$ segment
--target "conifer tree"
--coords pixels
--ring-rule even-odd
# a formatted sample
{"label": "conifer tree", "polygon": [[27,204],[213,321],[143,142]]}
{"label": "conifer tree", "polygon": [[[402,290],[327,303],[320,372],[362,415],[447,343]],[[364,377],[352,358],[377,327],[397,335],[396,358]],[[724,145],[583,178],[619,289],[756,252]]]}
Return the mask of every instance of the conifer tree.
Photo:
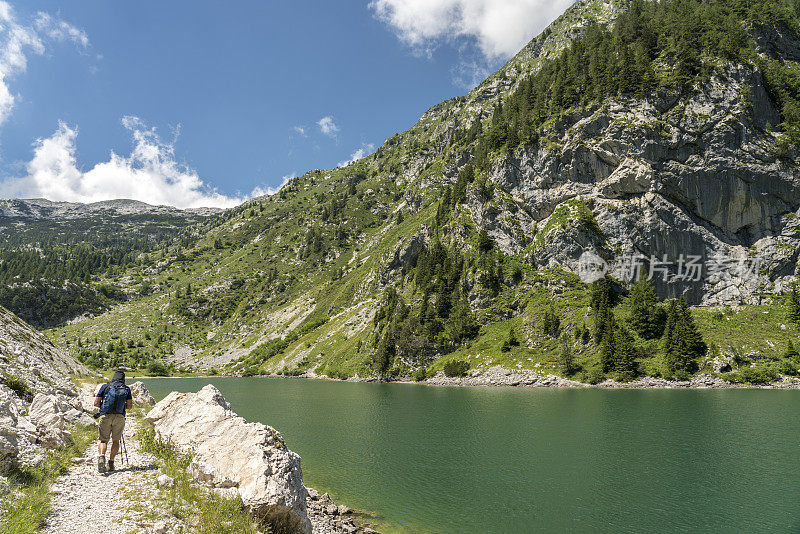
{"label": "conifer tree", "polygon": [[789,302],[788,317],[791,322],[797,325],[800,324],[800,295],[798,295],[797,287],[793,285],[792,290],[790,295]]}
{"label": "conifer tree", "polygon": [[685,298],[681,297],[678,304],[678,308],[680,312],[681,319],[683,346],[688,358],[692,360],[704,356],[707,350],[707,346],[702,337],[697,327]]}
{"label": "conifer tree", "polygon": [[615,331],[615,347],[616,367],[620,377],[623,381],[632,380],[637,375],[636,358],[637,353],[633,338],[629,331],[622,325]]}
{"label": "conifer tree", "polygon": [[631,328],[641,337],[647,339],[654,339],[660,337],[663,331],[665,316],[663,309],[657,306],[658,299],[650,282],[644,279],[640,279],[633,286],[628,297],[629,311],[626,321]]}
{"label": "conifer tree", "polygon": [[590,301],[590,305],[594,313],[594,334],[595,342],[600,343],[606,330],[607,324],[613,320],[611,283],[608,278],[603,278],[592,283],[591,288]]}
{"label": "conifer tree", "polygon": [[603,373],[607,373],[613,370],[616,364],[616,345],[615,332],[616,326],[612,316],[604,324],[604,329],[601,336],[600,359],[601,366]]}
{"label": "conifer tree", "polygon": [[799,357],[798,353],[790,339],[787,343],[787,347],[784,354],[784,358],[789,359],[793,361],[797,361]]}
{"label": "conifer tree", "polygon": [[707,347],[693,319],[686,300],[682,297],[679,301],[670,301],[664,333],[664,347],[665,361],[668,371],[673,375],[678,372],[685,373],[690,372],[695,360],[705,354]]}
{"label": "conifer tree", "polygon": [[576,370],[576,368],[570,340],[568,335],[565,333],[561,338],[561,351],[559,357],[559,363],[561,371],[565,376],[571,376]]}
{"label": "conifer tree", "polygon": [[676,300],[671,300],[669,304],[663,337],[664,360],[668,373],[673,374],[682,369],[682,364],[678,339],[679,334],[678,329],[679,314],[678,312]]}
{"label": "conifer tree", "polygon": [[555,309],[552,302],[545,311],[543,318],[542,329],[545,334],[556,338],[560,329],[560,318]]}

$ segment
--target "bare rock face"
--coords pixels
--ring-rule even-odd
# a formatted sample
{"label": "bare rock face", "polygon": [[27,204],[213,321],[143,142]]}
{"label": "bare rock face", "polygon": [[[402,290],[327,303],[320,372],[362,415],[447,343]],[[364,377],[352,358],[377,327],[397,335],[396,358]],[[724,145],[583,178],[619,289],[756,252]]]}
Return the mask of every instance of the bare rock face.
{"label": "bare rock face", "polygon": [[306,491],[303,484],[299,455],[289,450],[277,430],[260,423],[249,423],[231,411],[229,404],[214,386],[208,385],[196,393],[173,392],[157,404],[146,416],[160,438],[169,440],[180,452],[193,455],[193,470],[200,480],[215,488],[236,487],[243,503],[259,515],[282,517],[290,516],[300,532],[310,534],[312,530],[306,507]]}
{"label": "bare rock face", "polygon": [[[467,206],[477,222],[504,252],[515,253],[528,247],[530,261],[537,266],[557,266],[573,270],[584,251],[591,251],[610,264],[623,264],[634,256],[666,259],[666,274],[653,277],[656,290],[663,296],[685,296],[690,303],[709,305],[758,303],[762,292],[779,291],[800,274],[796,265],[800,248],[800,186],[797,151],[789,147],[784,154],[777,149],[774,133],[767,131],[766,124],[780,124],[780,114],[764,85],[760,73],[750,68],[732,67],[686,95],[640,99],[617,98],[573,113],[551,131],[551,144],[522,148],[496,162],[489,178],[505,195],[487,203],[468,195]],[[695,257],[703,268],[698,277],[682,278],[681,258]]]}

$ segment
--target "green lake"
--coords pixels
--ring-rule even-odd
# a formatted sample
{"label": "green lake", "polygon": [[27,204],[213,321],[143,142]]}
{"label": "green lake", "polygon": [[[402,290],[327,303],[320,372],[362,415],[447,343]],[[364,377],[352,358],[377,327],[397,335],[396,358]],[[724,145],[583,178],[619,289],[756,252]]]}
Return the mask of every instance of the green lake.
{"label": "green lake", "polygon": [[800,532],[800,391],[754,390],[628,390],[434,387],[405,384],[346,383],[299,379],[238,378],[144,379],[157,400],[173,390],[193,392],[210,382],[219,388],[240,416],[271,425],[281,432],[290,448],[301,455],[305,484],[330,493],[338,502],[378,514],[382,530],[421,533],[507,533],[553,531],[600,532]]}

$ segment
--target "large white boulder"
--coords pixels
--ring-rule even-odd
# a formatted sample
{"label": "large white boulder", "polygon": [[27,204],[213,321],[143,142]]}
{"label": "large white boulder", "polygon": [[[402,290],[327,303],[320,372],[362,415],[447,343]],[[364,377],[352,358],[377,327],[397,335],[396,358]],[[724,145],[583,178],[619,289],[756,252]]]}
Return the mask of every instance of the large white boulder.
{"label": "large white boulder", "polygon": [[236,486],[243,503],[258,515],[293,516],[300,532],[310,534],[312,530],[306,507],[306,491],[303,484],[299,456],[287,448],[280,434],[273,428],[260,423],[249,423],[231,411],[229,404],[214,386],[208,385],[196,393],[173,392],[157,404],[146,416],[160,438],[170,441],[180,452],[193,455],[193,470],[198,478],[215,487]]}
{"label": "large white boulder", "polygon": [[130,385],[134,405],[149,406],[153,406],[156,404],[154,399],[147,388],[140,380]]}

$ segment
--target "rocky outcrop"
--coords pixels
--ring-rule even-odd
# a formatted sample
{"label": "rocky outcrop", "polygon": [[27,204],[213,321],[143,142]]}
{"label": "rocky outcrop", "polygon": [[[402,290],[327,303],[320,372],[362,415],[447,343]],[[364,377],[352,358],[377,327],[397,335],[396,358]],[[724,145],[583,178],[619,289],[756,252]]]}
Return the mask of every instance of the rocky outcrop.
{"label": "rocky outcrop", "polygon": [[6,309],[0,307],[0,396],[0,470],[37,464],[43,458],[40,448],[58,448],[66,445],[70,437],[69,426],[76,424],[94,424],[93,419],[83,412],[79,398],[71,382],[71,374],[88,373],[88,370]]}
{"label": "rocky outcrop", "polygon": [[214,386],[208,385],[196,393],[173,392],[157,404],[146,416],[160,438],[171,442],[179,451],[192,455],[194,472],[198,479],[213,487],[222,488],[235,488],[245,505],[256,513],[277,520],[294,522],[300,532],[311,533],[312,529],[306,506],[306,490],[303,484],[299,456],[288,449],[280,434],[274,428],[258,423],[249,423],[231,411],[229,404]]}
{"label": "rocky outcrop", "polygon": [[67,445],[70,435],[67,426],[76,424],[89,425],[95,424],[93,419],[87,414],[75,408],[57,395],[39,394],[35,396],[28,411],[29,420],[37,427],[38,442],[47,448],[56,449]]}
{"label": "rocky outcrop", "polygon": [[27,408],[24,402],[8,386],[0,385],[0,470],[5,471],[12,467],[23,467],[37,464],[42,458],[35,446],[37,438],[37,428],[25,415]]}

